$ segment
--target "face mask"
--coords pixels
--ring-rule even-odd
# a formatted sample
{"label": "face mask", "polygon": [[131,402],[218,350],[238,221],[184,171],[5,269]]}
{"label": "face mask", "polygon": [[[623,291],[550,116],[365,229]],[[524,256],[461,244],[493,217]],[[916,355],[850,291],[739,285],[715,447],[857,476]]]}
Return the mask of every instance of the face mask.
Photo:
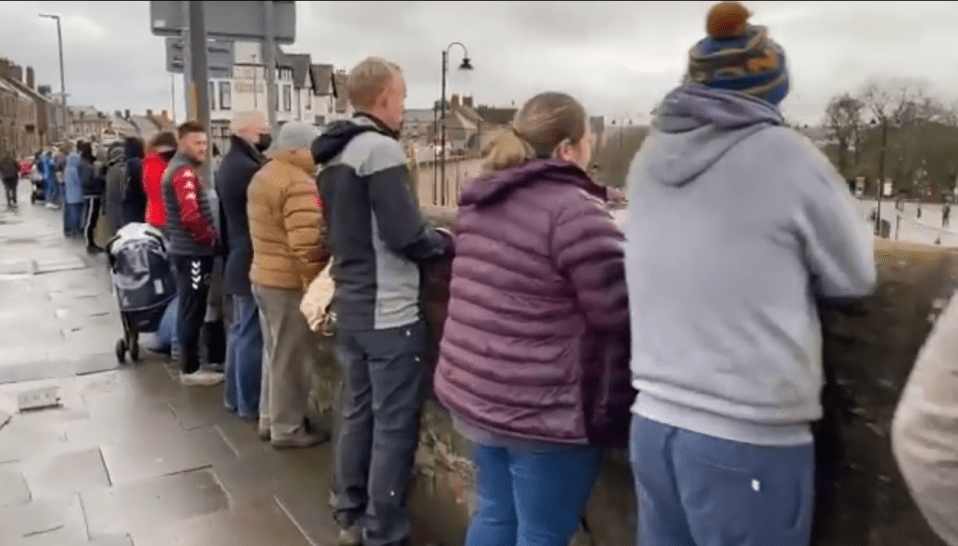
{"label": "face mask", "polygon": [[258,141],[255,146],[258,151],[262,153],[266,151],[270,146],[272,142],[271,134],[264,133],[260,135],[260,136]]}

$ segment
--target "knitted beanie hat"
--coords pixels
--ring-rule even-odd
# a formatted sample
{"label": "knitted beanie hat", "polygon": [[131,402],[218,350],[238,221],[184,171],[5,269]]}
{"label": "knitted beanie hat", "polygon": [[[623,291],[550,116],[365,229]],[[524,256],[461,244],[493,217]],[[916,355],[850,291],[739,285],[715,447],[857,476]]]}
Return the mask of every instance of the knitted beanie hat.
{"label": "knitted beanie hat", "polygon": [[745,6],[735,1],[725,1],[713,6],[708,14],[706,26],[708,36],[696,44],[689,52],[689,65],[687,80],[703,84],[709,87],[736,91],[760,98],[777,105],[784,99],[790,89],[785,54],[782,48],[769,37],[765,27],[748,24],[748,19],[751,14]]}
{"label": "knitted beanie hat", "polygon": [[292,121],[284,124],[280,129],[277,138],[273,140],[271,152],[292,151],[303,148],[309,149],[314,141],[320,134],[319,129],[309,123],[297,121]]}

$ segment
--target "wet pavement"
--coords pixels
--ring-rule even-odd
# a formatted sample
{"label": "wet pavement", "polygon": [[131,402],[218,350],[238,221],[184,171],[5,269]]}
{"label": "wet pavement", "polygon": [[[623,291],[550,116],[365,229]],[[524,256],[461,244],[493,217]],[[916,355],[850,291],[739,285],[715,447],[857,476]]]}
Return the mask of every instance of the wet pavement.
{"label": "wet pavement", "polygon": [[[176,370],[158,356],[135,365],[118,366],[112,348],[121,331],[104,258],[88,258],[81,245],[62,239],[59,213],[29,205],[26,183],[21,183],[21,212],[0,211],[0,543],[4,546],[174,546],[299,546],[335,544],[335,529],[328,506],[330,449],[328,444],[314,449],[280,452],[258,439],[254,424],[237,420],[223,410],[221,388],[184,388],[175,381]],[[60,400],[55,408],[20,411],[24,396],[47,387]]]}

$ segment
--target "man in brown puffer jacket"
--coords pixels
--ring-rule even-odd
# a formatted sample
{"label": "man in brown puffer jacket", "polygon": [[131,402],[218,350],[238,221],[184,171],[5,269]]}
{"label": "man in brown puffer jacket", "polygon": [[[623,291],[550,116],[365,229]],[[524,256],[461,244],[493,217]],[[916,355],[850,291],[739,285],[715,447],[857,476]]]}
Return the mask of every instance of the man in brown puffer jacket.
{"label": "man in brown puffer jacket", "polygon": [[330,258],[317,188],[312,175],[316,167],[309,146],[319,134],[318,129],[303,122],[289,122],[282,127],[272,149],[266,155],[271,159],[253,178],[248,190],[248,213],[253,252],[250,276],[253,293],[258,305],[264,341],[264,351],[259,432],[263,439],[269,438],[275,448],[297,448],[313,446],[329,438],[306,429],[305,416],[309,383],[307,374],[318,346],[299,307],[305,290],[326,265]]}

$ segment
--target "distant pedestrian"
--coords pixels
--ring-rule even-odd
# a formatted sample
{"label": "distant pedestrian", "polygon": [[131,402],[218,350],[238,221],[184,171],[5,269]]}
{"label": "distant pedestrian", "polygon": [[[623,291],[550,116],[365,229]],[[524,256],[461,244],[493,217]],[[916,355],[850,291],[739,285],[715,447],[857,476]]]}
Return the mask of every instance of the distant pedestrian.
{"label": "distant pedestrian", "polygon": [[103,212],[102,208],[106,187],[105,177],[107,164],[106,150],[98,148],[100,157],[94,156],[92,146],[88,144],[81,152],[81,156],[92,165],[92,176],[83,179],[82,186],[84,205],[84,225],[83,229],[86,245],[86,249],[89,254],[98,254],[104,250],[96,244],[96,233],[99,220]]}
{"label": "distant pedestrian", "polygon": [[200,176],[200,169],[206,157],[208,138],[204,126],[190,120],[178,128],[179,140],[177,152],[172,158],[163,177],[162,194],[165,213],[165,232],[168,238],[169,252],[174,269],[179,300],[177,325],[179,345],[180,380],[185,386],[214,385],[222,382],[224,374],[201,369],[200,336],[207,310],[210,281],[218,237],[207,188]]}
{"label": "distant pedestrian", "polygon": [[942,228],[948,228],[950,223],[950,211],[951,209],[949,204],[944,204],[942,211]]}
{"label": "distant pedestrian", "polygon": [[2,181],[8,208],[12,210],[17,209],[17,189],[20,172],[20,167],[13,155],[9,150],[0,159],[0,178]]}
{"label": "distant pedestrian", "polygon": [[123,146],[124,154],[124,168],[123,191],[121,199],[121,226],[133,222],[141,223],[145,221],[147,198],[142,181],[142,164],[144,156],[144,145],[142,140],[136,137],[129,137],[124,140]]}
{"label": "distant pedestrian", "polygon": [[287,122],[281,129],[268,153],[270,160],[254,176],[249,186],[247,207],[253,258],[249,276],[259,312],[264,341],[259,429],[262,439],[269,439],[275,448],[297,448],[310,447],[328,439],[328,433],[307,429],[306,416],[309,390],[306,378],[319,359],[319,347],[300,308],[305,291],[329,262],[330,255],[326,242],[326,225],[321,213],[314,174],[316,166],[309,148],[320,132],[315,126],[302,122]]}
{"label": "distant pedestrian", "polygon": [[262,153],[269,146],[270,136],[265,115],[257,112],[247,112],[237,115],[232,127],[231,145],[217,171],[215,183],[219,199],[222,247],[225,253],[223,279],[223,293],[232,297],[233,318],[228,339],[224,402],[228,410],[245,419],[259,419],[260,409],[263,345],[259,310],[251,290],[250,275],[253,253],[247,209],[249,184],[264,161]]}
{"label": "distant pedestrian", "polygon": [[60,187],[56,179],[56,165],[51,151],[47,150],[41,155],[38,162],[41,174],[43,178],[46,190],[45,203],[46,208],[54,210],[58,208],[59,192]]}
{"label": "distant pedestrian", "polygon": [[713,5],[706,21],[708,35],[690,49],[686,81],[665,96],[647,139],[631,163],[626,262],[632,335],[631,375],[638,394],[633,410],[631,453],[638,500],[638,545],[742,545],[809,546],[815,503],[816,458],[812,424],[822,418],[822,331],[818,305],[834,306],[871,294],[877,282],[873,238],[862,224],[858,205],[832,164],[802,134],[787,126],[778,106],[790,90],[785,53],[764,27],[748,24],[749,10],[737,1]]}
{"label": "distant pedestrian", "polygon": [[68,238],[74,238],[82,235],[83,189],[83,178],[93,176],[93,166],[81,154],[81,150],[89,150],[89,145],[82,141],[78,141],[75,149],[67,156],[64,178],[64,207],[63,212],[64,236]]}
{"label": "distant pedestrian", "polygon": [[165,208],[163,194],[163,182],[164,174],[169,163],[177,151],[177,140],[175,134],[168,132],[163,132],[158,134],[150,144],[150,148],[142,163],[142,183],[147,202],[145,219],[148,224],[162,229],[166,223]]}
{"label": "distant pedestrian", "polygon": [[123,144],[118,142],[111,145],[108,151],[108,161],[106,177],[104,207],[108,233],[107,237],[111,238],[123,226],[121,205],[126,179],[126,170]]}

